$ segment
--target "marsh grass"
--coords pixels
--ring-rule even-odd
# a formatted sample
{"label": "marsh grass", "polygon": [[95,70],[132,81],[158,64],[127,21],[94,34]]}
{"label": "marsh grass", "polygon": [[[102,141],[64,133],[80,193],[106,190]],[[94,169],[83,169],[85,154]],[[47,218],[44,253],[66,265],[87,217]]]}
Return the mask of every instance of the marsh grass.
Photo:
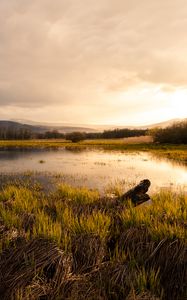
{"label": "marsh grass", "polygon": [[133,207],[131,201],[121,204],[115,199],[100,196],[98,191],[85,188],[75,188],[65,184],[58,185],[57,190],[49,194],[44,194],[39,188],[23,184],[8,184],[0,191],[0,231],[1,235],[0,274],[0,285],[1,299],[112,299],[163,299],[170,300],[185,299],[187,292],[187,267],[186,253],[187,249],[187,198],[185,194],[168,191],[161,191],[153,196],[151,204]]}

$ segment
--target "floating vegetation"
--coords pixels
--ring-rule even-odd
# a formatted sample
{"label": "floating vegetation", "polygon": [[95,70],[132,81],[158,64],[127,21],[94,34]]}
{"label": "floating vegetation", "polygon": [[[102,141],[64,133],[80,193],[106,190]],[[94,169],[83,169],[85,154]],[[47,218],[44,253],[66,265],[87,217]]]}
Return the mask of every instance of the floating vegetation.
{"label": "floating vegetation", "polygon": [[41,164],[45,163],[45,161],[43,160],[39,160],[40,165]]}

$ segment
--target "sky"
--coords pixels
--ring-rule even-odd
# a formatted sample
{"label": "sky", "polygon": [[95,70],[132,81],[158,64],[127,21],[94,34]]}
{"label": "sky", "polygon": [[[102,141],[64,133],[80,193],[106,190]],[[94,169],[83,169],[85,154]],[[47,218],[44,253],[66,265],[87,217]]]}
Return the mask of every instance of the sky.
{"label": "sky", "polygon": [[52,0],[0,0],[0,119],[22,119],[43,122],[83,124],[145,125],[170,119],[187,117],[187,0],[181,0]]}

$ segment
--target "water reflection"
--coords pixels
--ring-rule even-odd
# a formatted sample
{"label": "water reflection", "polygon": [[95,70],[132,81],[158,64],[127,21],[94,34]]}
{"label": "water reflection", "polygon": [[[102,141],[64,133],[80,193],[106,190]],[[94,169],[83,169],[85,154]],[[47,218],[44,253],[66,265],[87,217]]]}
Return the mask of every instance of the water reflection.
{"label": "water reflection", "polygon": [[77,147],[74,147],[70,146],[72,147],[67,146],[66,145],[65,150],[69,151],[73,153],[79,153],[84,152],[88,149],[87,148],[86,146]]}
{"label": "water reflection", "polygon": [[183,186],[181,185],[187,186],[187,167],[176,163],[167,159],[159,158],[147,152],[136,152],[114,151],[80,149],[75,151],[71,149],[47,150],[20,150],[0,150],[1,173],[22,173],[27,171],[38,172],[50,172],[58,174],[63,174],[72,178],[76,184],[76,182],[92,187],[102,188],[111,182],[115,182],[117,180],[125,180],[128,182],[137,182],[144,178],[149,178],[151,181],[154,188],[158,187]]}
{"label": "water reflection", "polygon": [[45,151],[49,151],[50,150],[32,149],[33,150],[27,149],[10,149],[8,150],[0,150],[0,161],[9,160],[16,160],[24,157],[26,160],[27,156],[28,158],[32,155],[33,157],[35,154],[37,155],[42,152],[43,154]]}

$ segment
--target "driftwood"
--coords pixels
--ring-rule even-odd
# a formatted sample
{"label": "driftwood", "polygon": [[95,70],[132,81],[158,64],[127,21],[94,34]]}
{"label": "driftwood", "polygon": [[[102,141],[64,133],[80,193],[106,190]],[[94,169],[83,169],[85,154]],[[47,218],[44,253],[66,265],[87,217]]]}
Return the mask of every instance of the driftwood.
{"label": "driftwood", "polygon": [[147,179],[143,179],[145,180],[140,181],[140,183],[136,186],[125,193],[121,196],[119,200],[123,202],[126,200],[131,200],[134,206],[140,205],[140,204],[149,200],[150,198],[147,192],[151,184],[151,182]]}

